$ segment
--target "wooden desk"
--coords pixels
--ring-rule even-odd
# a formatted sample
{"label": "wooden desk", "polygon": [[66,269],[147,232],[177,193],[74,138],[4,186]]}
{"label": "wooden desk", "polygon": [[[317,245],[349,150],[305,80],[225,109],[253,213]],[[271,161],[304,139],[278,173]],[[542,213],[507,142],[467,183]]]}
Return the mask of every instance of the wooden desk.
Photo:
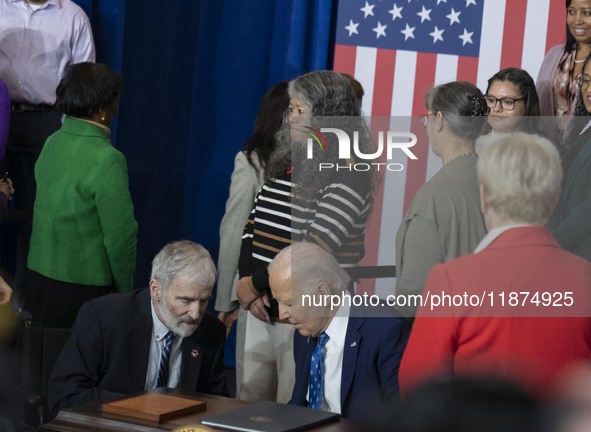
{"label": "wooden desk", "polygon": [[[55,419],[41,426],[39,431],[66,431],[70,432],[87,431],[126,431],[149,432],[169,431],[180,426],[192,424],[199,424],[202,417],[213,415],[242,407],[248,404],[248,402],[217,396],[187,392],[175,389],[155,389],[154,392],[182,395],[184,397],[203,401],[207,403],[206,411],[183,416],[160,423],[143,420],[111,414],[102,413],[100,410],[101,402],[62,410]],[[343,420],[310,429],[311,431],[324,432],[362,432],[364,428],[345,420]]]}

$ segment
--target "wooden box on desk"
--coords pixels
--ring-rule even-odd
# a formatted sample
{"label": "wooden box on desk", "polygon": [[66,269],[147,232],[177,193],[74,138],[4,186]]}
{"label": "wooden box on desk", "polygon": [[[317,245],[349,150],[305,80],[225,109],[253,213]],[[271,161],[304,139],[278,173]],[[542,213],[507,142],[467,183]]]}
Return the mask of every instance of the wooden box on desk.
{"label": "wooden box on desk", "polygon": [[205,402],[163,394],[153,393],[147,393],[106,403],[101,406],[101,412],[147,420],[160,422],[184,415],[201,411],[205,411],[207,405]]}

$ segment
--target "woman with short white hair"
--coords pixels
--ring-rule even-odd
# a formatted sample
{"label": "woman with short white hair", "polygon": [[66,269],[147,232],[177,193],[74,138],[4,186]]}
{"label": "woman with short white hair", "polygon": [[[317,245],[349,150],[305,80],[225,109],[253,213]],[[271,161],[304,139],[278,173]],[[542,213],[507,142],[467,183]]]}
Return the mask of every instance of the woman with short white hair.
{"label": "woman with short white hair", "polygon": [[478,176],[480,184],[481,206],[487,228],[491,229],[500,225],[513,224],[544,225],[549,218],[558,200],[562,178],[560,159],[557,149],[548,139],[524,133],[518,133],[497,142],[503,144],[498,148],[492,146],[485,151],[485,155],[478,161]]}

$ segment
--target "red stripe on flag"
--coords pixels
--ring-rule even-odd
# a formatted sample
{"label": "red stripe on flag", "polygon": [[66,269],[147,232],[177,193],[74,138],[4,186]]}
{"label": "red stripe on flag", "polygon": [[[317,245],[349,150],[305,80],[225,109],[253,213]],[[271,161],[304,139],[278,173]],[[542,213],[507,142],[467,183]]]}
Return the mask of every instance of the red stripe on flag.
{"label": "red stripe on flag", "polygon": [[457,80],[461,81],[465,81],[473,83],[477,83],[477,77],[479,58],[473,57],[459,56],[458,61]]}
{"label": "red stripe on flag", "polygon": [[[378,132],[382,132],[385,136],[390,127],[390,118],[394,78],[394,67],[396,56],[396,52],[392,50],[378,49],[376,55],[376,65],[374,79],[374,92],[372,100],[370,132],[374,142],[378,143]],[[376,266],[378,261],[379,244],[384,193],[384,183],[381,181],[374,193],[374,203],[373,212],[366,227],[365,236],[366,253],[361,265]],[[358,288],[358,292],[363,292],[370,294],[375,294],[375,279],[364,280]],[[386,162],[386,154],[384,150],[379,162]]]}
{"label": "red stripe on flag", "polygon": [[357,47],[355,46],[342,45],[336,44],[335,47],[333,67],[333,70],[339,72],[348,74],[354,77],[355,69]]}
{"label": "red stripe on flag", "polygon": [[527,0],[510,0],[507,4],[503,29],[503,40],[500,67],[502,69],[509,67],[521,67],[524,37],[523,30],[525,27],[527,7]]}
{"label": "red stripe on flag", "polygon": [[547,26],[546,45],[546,53],[551,47],[565,42],[566,29],[566,8],[564,0],[550,0],[549,15]]}
{"label": "red stripe on flag", "polygon": [[428,139],[425,130],[419,123],[419,116],[426,114],[427,109],[424,106],[424,97],[427,91],[434,86],[437,55],[433,54],[419,53],[417,56],[415,83],[413,99],[411,127],[413,131],[417,131],[417,143],[413,148],[413,153],[417,156],[416,160],[408,159],[405,189],[403,213],[405,213],[420,186],[425,183],[427,162],[429,149]]}
{"label": "red stripe on flag", "polygon": [[[426,114],[426,109],[424,105],[424,98],[428,90],[432,88],[434,84],[437,58],[437,54],[425,53],[417,53],[417,60],[415,78],[415,84],[412,105],[412,116],[418,116]],[[400,103],[408,103],[408,101],[400,101]]]}
{"label": "red stripe on flag", "polygon": [[373,116],[390,116],[391,111],[395,60],[396,56],[396,52],[392,50],[378,49],[376,59],[376,66],[374,82],[374,90],[372,108],[371,112]]}

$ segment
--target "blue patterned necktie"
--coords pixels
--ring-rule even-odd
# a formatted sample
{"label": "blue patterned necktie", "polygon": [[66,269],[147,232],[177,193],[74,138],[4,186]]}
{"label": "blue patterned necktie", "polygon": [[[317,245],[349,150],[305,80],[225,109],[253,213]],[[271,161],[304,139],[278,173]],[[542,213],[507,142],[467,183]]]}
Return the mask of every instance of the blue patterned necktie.
{"label": "blue patterned necktie", "polygon": [[324,386],[324,376],[323,372],[324,354],[324,348],[330,337],[324,332],[319,336],[317,345],[313,352],[310,367],[310,375],[308,399],[308,407],[314,409],[320,410],[322,405]]}
{"label": "blue patterned necktie", "polygon": [[169,370],[169,361],[170,353],[172,345],[174,338],[174,333],[170,330],[165,336],[164,343],[161,355],[159,366],[158,376],[155,387],[167,386],[168,382]]}

